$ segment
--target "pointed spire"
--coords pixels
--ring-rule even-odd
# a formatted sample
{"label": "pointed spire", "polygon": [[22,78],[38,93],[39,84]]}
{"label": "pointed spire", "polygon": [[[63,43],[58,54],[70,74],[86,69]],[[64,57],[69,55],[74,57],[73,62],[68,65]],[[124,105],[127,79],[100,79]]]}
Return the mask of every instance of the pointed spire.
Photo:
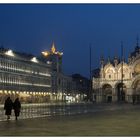
{"label": "pointed spire", "polygon": [[138,54],[139,50],[139,38],[137,34],[136,43],[135,52],[137,52]]}
{"label": "pointed spire", "polygon": [[123,45],[123,41],[121,41],[121,60],[123,63],[124,59],[124,50]]}
{"label": "pointed spire", "polygon": [[131,61],[131,54],[129,54],[128,59],[128,63],[132,62]]}
{"label": "pointed spire", "polygon": [[114,58],[114,65],[117,66],[118,62],[118,57],[116,55]]}
{"label": "pointed spire", "polygon": [[56,50],[54,42],[53,42],[51,50],[52,53],[55,53]]}
{"label": "pointed spire", "polygon": [[103,54],[100,58],[100,63],[102,68],[104,64],[104,59]]}
{"label": "pointed spire", "polygon": [[108,63],[110,63],[110,55],[108,58]]}
{"label": "pointed spire", "polygon": [[104,61],[104,57],[103,54],[100,58],[101,61]]}

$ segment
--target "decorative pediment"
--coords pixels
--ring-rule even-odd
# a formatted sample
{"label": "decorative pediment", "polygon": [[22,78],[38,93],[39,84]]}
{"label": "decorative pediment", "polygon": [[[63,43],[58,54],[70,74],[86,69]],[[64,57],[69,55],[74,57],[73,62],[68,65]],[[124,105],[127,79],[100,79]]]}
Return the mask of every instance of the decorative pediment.
{"label": "decorative pediment", "polygon": [[135,65],[134,70],[135,73],[140,73],[140,63],[139,63]]}
{"label": "decorative pediment", "polygon": [[117,67],[118,71],[118,73],[120,73],[122,69],[122,65],[123,67],[123,72],[125,73],[129,72],[129,68],[128,64],[123,62],[123,65],[122,64],[121,62]]}
{"label": "decorative pediment", "polygon": [[104,72],[107,73],[114,73],[115,71],[115,69],[113,65],[111,64],[107,64],[104,68]]}

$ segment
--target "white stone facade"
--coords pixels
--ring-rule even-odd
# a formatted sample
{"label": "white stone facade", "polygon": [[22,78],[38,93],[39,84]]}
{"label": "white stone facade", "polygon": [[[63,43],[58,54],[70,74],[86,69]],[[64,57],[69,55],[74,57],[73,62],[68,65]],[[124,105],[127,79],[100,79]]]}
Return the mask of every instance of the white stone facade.
{"label": "white stone facade", "polygon": [[[114,58],[114,62],[112,64],[109,60],[105,65],[103,58],[101,61],[101,66],[100,70],[99,77],[93,77],[92,84],[94,97],[96,98],[96,102],[114,102],[119,101],[132,102],[133,96],[133,95],[137,95],[137,100],[140,100],[139,98],[140,92],[140,49],[137,43],[137,45],[134,52],[131,53],[128,59],[128,63],[120,61],[116,58]],[[122,87],[123,84],[123,89]]]}

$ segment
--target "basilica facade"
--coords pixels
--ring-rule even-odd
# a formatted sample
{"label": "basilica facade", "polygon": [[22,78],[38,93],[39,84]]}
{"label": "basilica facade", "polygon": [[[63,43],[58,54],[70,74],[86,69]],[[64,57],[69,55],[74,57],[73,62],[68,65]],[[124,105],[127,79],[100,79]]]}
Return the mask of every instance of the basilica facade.
{"label": "basilica facade", "polygon": [[133,102],[134,96],[137,102],[140,100],[140,48],[137,41],[137,43],[135,49],[132,53],[129,54],[128,60],[126,63],[123,59],[119,60],[116,56],[113,61],[109,60],[106,63],[103,58],[101,58],[100,63],[101,63],[100,68],[93,71],[93,77],[92,81],[93,95],[95,101],[96,99],[96,102],[115,102],[119,101],[126,102]]}

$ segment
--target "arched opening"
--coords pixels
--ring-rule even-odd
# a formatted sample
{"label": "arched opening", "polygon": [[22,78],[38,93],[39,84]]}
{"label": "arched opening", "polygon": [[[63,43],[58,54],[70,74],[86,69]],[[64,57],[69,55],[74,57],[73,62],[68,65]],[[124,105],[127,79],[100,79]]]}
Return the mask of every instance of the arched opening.
{"label": "arched opening", "polygon": [[135,65],[134,69],[134,73],[133,74],[135,75],[140,74],[140,63],[139,63]]}
{"label": "arched opening", "polygon": [[120,101],[125,101],[125,99],[126,87],[123,83],[119,83],[117,86],[117,100]]}
{"label": "arched opening", "polygon": [[111,85],[107,84],[105,84],[102,88],[103,96],[103,100],[106,102],[112,102],[112,89]]}
{"label": "arched opening", "polygon": [[140,102],[140,79],[138,80],[134,83],[134,90],[132,100],[133,98],[133,103],[138,102]]}

